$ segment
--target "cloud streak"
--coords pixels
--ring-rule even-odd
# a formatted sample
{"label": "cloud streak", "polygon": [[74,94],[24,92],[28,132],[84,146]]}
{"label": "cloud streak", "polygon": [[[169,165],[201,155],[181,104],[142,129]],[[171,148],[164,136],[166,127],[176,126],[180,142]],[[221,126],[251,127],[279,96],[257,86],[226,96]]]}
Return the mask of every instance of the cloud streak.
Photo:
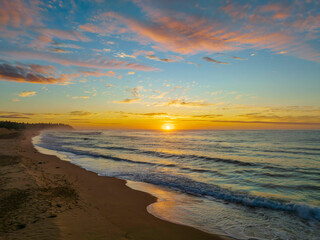
{"label": "cloud streak", "polygon": [[[313,35],[313,40],[317,35],[317,25],[320,21],[313,12],[305,12],[303,8],[298,3],[293,1],[289,6],[284,6],[280,4],[261,4],[255,5],[250,3],[244,4],[240,4],[233,2],[224,4],[220,3],[220,12],[216,14],[218,17],[209,16],[205,18],[196,12],[191,12],[187,11],[189,4],[187,3],[183,6],[177,7],[175,1],[171,2],[167,1],[161,4],[156,1],[133,1],[141,10],[144,14],[144,18],[137,19],[110,11],[96,17],[105,24],[112,22],[111,28],[117,29],[124,26],[126,27],[123,33],[134,33],[137,37],[132,39],[145,43],[148,42],[154,44],[153,49],[164,49],[183,54],[194,54],[200,52],[215,52],[239,50],[251,48],[260,49],[268,49],[274,52],[286,51],[291,55],[313,61],[320,61],[320,55],[316,48],[312,47],[308,42]],[[296,16],[303,16],[303,19],[311,19],[303,21]]]}
{"label": "cloud streak", "polygon": [[[47,67],[42,67],[38,65],[22,66],[16,66],[5,63],[1,64],[0,65],[0,80],[4,81],[23,82],[29,83],[46,84],[60,84],[68,82],[71,79],[69,79],[64,75],[59,76],[61,77],[56,78],[52,76],[44,75],[44,69]],[[38,69],[41,72],[37,72]]]}
{"label": "cloud streak", "polygon": [[128,104],[134,103],[140,101],[141,99],[142,98],[137,98],[139,97],[131,99],[126,99],[118,101],[113,101],[113,103]]}
{"label": "cloud streak", "polygon": [[157,106],[167,106],[184,107],[205,107],[217,105],[218,104],[213,103],[209,103],[202,100],[198,101],[187,101],[178,99],[174,99],[166,102],[158,103],[154,104]]}
{"label": "cloud streak", "polygon": [[147,60],[148,59],[164,62],[175,62],[175,60],[166,58],[159,58],[158,56],[154,55],[146,55]]}
{"label": "cloud streak", "polygon": [[209,57],[203,57],[202,59],[208,62],[211,62],[219,64],[230,64],[228,62],[218,61]]}
{"label": "cloud streak", "polygon": [[125,61],[121,61],[113,59],[107,59],[99,58],[91,60],[84,61],[78,60],[73,60],[65,58],[53,56],[51,55],[32,52],[24,51],[19,52],[17,51],[13,51],[11,52],[6,52],[5,54],[12,58],[24,59],[28,60],[32,59],[37,60],[42,60],[57,63],[66,66],[72,66],[92,68],[105,69],[128,69],[144,71],[153,71],[159,69],[136,63],[132,63]]}
{"label": "cloud streak", "polygon": [[22,97],[31,97],[35,95],[36,95],[37,92],[33,91],[24,91],[20,93],[19,96]]}

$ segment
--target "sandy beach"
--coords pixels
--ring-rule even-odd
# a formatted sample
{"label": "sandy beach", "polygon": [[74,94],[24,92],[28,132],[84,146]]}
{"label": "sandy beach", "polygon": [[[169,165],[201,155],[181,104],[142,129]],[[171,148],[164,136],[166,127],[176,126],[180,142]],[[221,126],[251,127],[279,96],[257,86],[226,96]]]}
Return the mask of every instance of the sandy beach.
{"label": "sandy beach", "polygon": [[125,185],[126,181],[114,178],[102,177],[56,157],[39,153],[32,145],[31,138],[39,134],[39,130],[28,130],[20,131],[1,129],[0,136],[0,184],[1,188],[0,225],[0,239],[7,239],[146,239],[225,239],[221,237],[212,235],[193,228],[164,221],[153,216],[147,212],[146,207],[158,199],[148,194],[131,189]]}

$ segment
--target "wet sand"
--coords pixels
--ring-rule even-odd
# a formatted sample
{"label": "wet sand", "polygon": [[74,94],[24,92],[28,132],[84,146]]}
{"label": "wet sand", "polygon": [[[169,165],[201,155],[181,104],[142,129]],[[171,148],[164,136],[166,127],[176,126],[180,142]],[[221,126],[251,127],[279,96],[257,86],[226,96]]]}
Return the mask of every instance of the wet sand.
{"label": "wet sand", "polygon": [[61,160],[55,156],[42,154],[36,151],[31,142],[31,138],[39,133],[39,130],[10,131],[5,129],[0,129],[0,239],[113,239],[118,240],[134,239],[141,240],[146,239],[177,240],[181,239],[185,240],[190,239],[198,240],[205,239],[225,239],[225,238],[200,231],[193,228],[168,222],[157,218],[147,212],[146,207],[158,199],[146,193],[134,190],[126,186],[124,180],[108,177],[100,177],[95,173],[87,171],[77,166]]}

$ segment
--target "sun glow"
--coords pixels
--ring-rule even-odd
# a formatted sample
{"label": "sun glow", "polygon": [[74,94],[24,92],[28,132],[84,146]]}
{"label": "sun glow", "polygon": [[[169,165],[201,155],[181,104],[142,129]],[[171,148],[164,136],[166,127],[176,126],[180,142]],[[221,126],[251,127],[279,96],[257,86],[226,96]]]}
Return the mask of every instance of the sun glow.
{"label": "sun glow", "polygon": [[162,124],[162,129],[166,131],[170,131],[175,129],[173,128],[175,128],[173,124],[164,124],[163,126]]}

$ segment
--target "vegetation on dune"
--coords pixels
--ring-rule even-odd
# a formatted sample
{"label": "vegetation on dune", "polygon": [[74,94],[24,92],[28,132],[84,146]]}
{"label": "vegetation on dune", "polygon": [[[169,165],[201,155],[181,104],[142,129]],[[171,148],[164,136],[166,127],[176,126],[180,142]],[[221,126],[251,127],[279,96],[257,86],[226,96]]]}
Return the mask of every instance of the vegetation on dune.
{"label": "vegetation on dune", "polygon": [[7,121],[0,121],[0,128],[13,129],[18,130],[22,129],[39,128],[60,128],[67,129],[71,129],[73,128],[69,125],[58,123],[23,123]]}

